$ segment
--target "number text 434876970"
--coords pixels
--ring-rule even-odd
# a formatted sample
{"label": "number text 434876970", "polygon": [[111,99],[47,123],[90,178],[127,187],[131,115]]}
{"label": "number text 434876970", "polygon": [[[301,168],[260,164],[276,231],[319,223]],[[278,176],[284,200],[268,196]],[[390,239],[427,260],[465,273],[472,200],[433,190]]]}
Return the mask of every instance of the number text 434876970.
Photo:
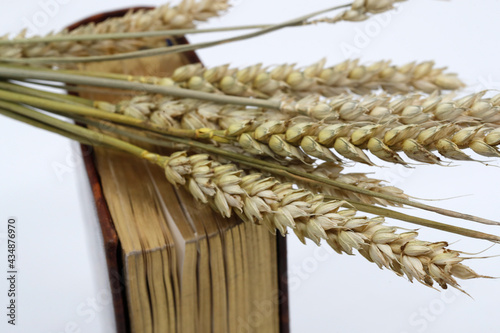
{"label": "number text 434876970", "polygon": [[17,311],[17,282],[18,278],[17,255],[17,231],[16,227],[17,219],[13,217],[7,219],[7,267],[6,273],[7,285],[7,300],[8,300],[6,308],[7,322],[12,325],[16,325]]}

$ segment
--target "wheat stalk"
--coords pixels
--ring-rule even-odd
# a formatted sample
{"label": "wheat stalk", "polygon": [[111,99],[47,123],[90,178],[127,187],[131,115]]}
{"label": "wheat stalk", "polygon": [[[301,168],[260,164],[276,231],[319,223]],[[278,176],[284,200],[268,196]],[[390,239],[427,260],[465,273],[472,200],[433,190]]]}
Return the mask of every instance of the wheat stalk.
{"label": "wheat stalk", "polygon": [[[122,17],[109,17],[105,22],[85,24],[79,26],[70,32],[66,30],[56,34],[50,34],[44,37],[37,36],[25,39],[26,30],[22,32],[12,39],[8,39],[8,35],[4,35],[0,40],[0,45],[33,44],[41,43],[76,42],[114,39],[114,40],[138,38],[157,37],[226,31],[271,28],[273,24],[264,24],[202,29],[192,29],[182,27],[194,27],[194,21],[205,21],[210,18],[218,15],[229,7],[228,0],[204,0],[196,3],[192,0],[185,0],[177,6],[172,7],[168,4],[152,9],[131,10]],[[317,20],[307,20],[297,23],[297,26],[316,24],[320,22],[336,23],[338,19],[329,18]],[[142,45],[150,47],[152,45]]]}
{"label": "wheat stalk", "polygon": [[[479,92],[457,99],[453,99],[453,95],[442,95],[432,94],[428,96],[423,96],[419,94],[395,95],[382,94],[359,97],[351,94],[343,94],[327,99],[321,99],[319,95],[309,95],[299,100],[290,99],[287,95],[277,95],[267,101],[280,105],[279,110],[287,114],[280,116],[273,110],[257,110],[261,112],[269,112],[268,119],[278,120],[290,119],[295,116],[300,115],[319,120],[325,123],[332,123],[337,122],[356,124],[381,124],[394,123],[402,125],[421,125],[425,126],[452,123],[469,126],[482,125],[496,128],[500,123],[500,93],[490,98],[482,98],[486,92]],[[154,105],[172,99],[150,95],[148,97],[140,97],[151,104],[150,110],[160,110]],[[199,105],[208,105],[201,102],[195,102],[191,100],[179,100],[172,103],[189,105],[185,111],[195,111]],[[214,109],[221,110],[229,107],[221,105],[217,106],[212,104]],[[233,109],[242,111],[246,108],[236,108],[231,105]]]}
{"label": "wheat stalk", "polygon": [[132,81],[179,87],[208,92],[217,92],[230,95],[265,98],[269,98],[279,92],[290,94],[300,97],[315,93],[330,97],[349,91],[359,94],[366,94],[373,90],[382,89],[388,92],[397,93],[403,93],[411,91],[420,91],[431,93],[437,90],[453,90],[463,87],[463,83],[459,80],[455,74],[445,72],[445,68],[434,68],[434,62],[430,61],[419,63],[414,62],[401,66],[391,65],[391,61],[381,61],[368,65],[359,64],[359,60],[348,60],[333,66],[325,67],[326,60],[322,59],[318,62],[300,69],[293,64],[282,64],[270,69],[258,64],[239,69],[225,65],[209,68],[204,68],[199,64],[192,64],[179,67],[170,78],[150,76],[142,77],[121,76],[125,79]]}
{"label": "wheat stalk", "polygon": [[[0,61],[8,63],[47,64],[67,64],[82,63],[104,61],[121,60],[145,57],[185,52],[219,45],[256,37],[262,35],[288,27],[296,26],[308,21],[313,17],[325,13],[341,9],[349,6],[349,4],[344,4],[317,11],[297,18],[264,28],[257,31],[233,37],[194,44],[156,47],[122,53],[98,55],[76,56],[67,55],[65,56],[49,56],[45,55],[40,57],[22,58],[16,57],[16,54],[10,54],[6,57],[0,57]],[[29,43],[25,43],[22,45],[29,45]],[[207,0],[202,2],[203,3],[211,0]],[[189,4],[193,2],[188,0]]]}
{"label": "wheat stalk", "polygon": [[[183,0],[179,5],[173,6],[166,4],[150,10],[130,11],[122,17],[110,18],[98,24],[91,23],[82,25],[71,31],[64,30],[53,36],[73,36],[85,34],[90,34],[94,35],[106,33],[152,31],[180,28],[187,28],[194,27],[194,22],[205,21],[210,18],[217,16],[229,7],[228,0],[203,0],[199,1]],[[86,56],[105,55],[129,52],[146,48],[159,47],[165,45],[165,38],[157,37],[156,38],[126,39],[117,41],[105,40],[83,41],[72,41],[57,43],[19,44],[4,46],[0,46],[0,58],[22,58],[45,57],[78,56]],[[14,38],[20,39],[25,38],[25,30]],[[5,41],[9,37],[5,35],[1,38]]]}
{"label": "wheat stalk", "polygon": [[294,189],[291,183],[281,183],[276,180],[257,173],[246,175],[234,165],[217,163],[204,154],[188,156],[185,152],[176,152],[167,159],[152,155],[147,158],[164,167],[167,179],[173,184],[185,186],[195,198],[204,203],[212,202],[216,210],[222,215],[228,217],[234,210],[244,221],[263,224],[274,233],[276,229],[285,234],[287,228],[291,228],[303,243],[307,237],[318,244],[323,239],[338,252],[352,254],[353,249],[358,250],[368,260],[376,263],[380,268],[385,267],[400,275],[405,274],[411,282],[414,279],[428,286],[432,286],[434,281],[444,288],[448,285],[460,288],[453,276],[464,279],[482,277],[461,263],[464,259],[460,257],[460,253],[446,248],[447,242],[432,243],[415,240],[417,232],[412,231],[397,235],[395,232],[397,228],[384,225],[381,217],[371,218],[357,217],[354,209],[340,210],[343,201],[324,201],[322,195],[314,194],[304,189]]}
{"label": "wheat stalk", "polygon": [[339,158],[332,153],[331,148],[344,157],[353,161],[373,165],[362,149],[368,149],[372,154],[385,161],[406,165],[405,161],[398,156],[397,152],[402,151],[409,157],[422,163],[439,164],[441,160],[430,151],[437,150],[441,155],[454,160],[474,160],[461,150],[468,147],[480,155],[488,157],[500,157],[498,150],[495,146],[499,144],[499,129],[479,126],[466,127],[450,124],[432,126],[406,125],[395,126],[385,125],[377,125],[355,126],[343,123],[328,125],[312,122],[300,122],[286,126],[287,122],[279,121],[269,121],[260,125],[252,132],[246,132],[236,135],[238,128],[250,127],[253,123],[249,121],[245,123],[235,123],[223,134],[218,135],[236,136],[240,146],[252,154],[275,157],[274,153],[286,158],[296,159],[307,162],[307,155],[326,161],[339,162]]}
{"label": "wheat stalk", "polygon": [[[80,71],[54,71],[39,69],[30,69],[20,66],[0,66],[0,76],[5,78],[16,79],[37,79],[87,85],[98,87],[105,87],[119,89],[136,90],[148,93],[167,95],[183,98],[193,98],[225,104],[252,106],[274,109],[290,113],[298,113],[308,115],[314,118],[321,118],[336,116],[336,114],[331,112],[340,105],[343,106],[344,101],[351,101],[349,97],[338,100],[334,99],[330,101],[330,105],[323,101],[319,101],[319,98],[315,95],[309,95],[301,100],[297,101],[289,96],[276,96],[270,99],[251,98],[235,96],[230,96],[208,92],[191,90],[177,87],[167,83],[172,81],[168,79],[166,83],[161,85],[148,83],[134,82],[128,82],[116,77],[97,77],[87,73],[82,75]],[[346,119],[356,119],[358,115],[363,115],[365,110],[357,107],[354,103],[354,108],[346,110],[339,110],[343,112],[337,116]],[[372,96],[375,100],[369,102],[368,107],[373,106],[377,101],[379,105],[390,100],[390,96],[382,100]],[[399,108],[402,103],[396,100],[388,106]],[[395,114],[399,111],[394,110]],[[409,100],[403,97],[405,101]]]}
{"label": "wheat stalk", "polygon": [[[361,98],[353,95],[344,94],[336,96],[326,101],[321,101],[332,107],[333,114],[329,114],[329,118],[335,116],[345,121],[368,121],[380,123],[391,121],[397,121],[402,124],[420,124],[431,121],[440,122],[500,125],[500,116],[499,112],[500,100],[500,93],[490,98],[483,98],[486,92],[477,92],[464,97],[456,99],[454,94],[443,95],[433,94],[426,96],[418,94],[396,95],[381,94],[365,96]],[[318,102],[318,98],[309,97],[310,108]],[[318,115],[310,114],[318,119]]]}
{"label": "wheat stalk", "polygon": [[[121,102],[117,105],[99,101],[93,102],[78,97],[76,101],[89,105],[93,105],[106,112],[115,112],[141,119],[151,119],[153,123],[157,124],[162,127],[178,127],[182,124],[184,128],[198,129],[211,126],[218,128],[217,123],[204,121],[201,125],[193,122],[192,118],[183,117],[179,122],[175,117],[189,115],[189,111],[195,109],[199,112],[227,119],[223,111],[219,108],[228,108],[220,105],[193,100],[177,100],[166,97],[159,98],[151,95],[143,95]],[[361,173],[340,174],[344,168],[340,164],[324,163],[318,166],[296,165],[289,163],[292,168],[330,179],[376,192],[388,194],[405,199],[409,198],[403,191],[392,186],[383,186],[381,180],[370,178]],[[400,206],[400,204],[380,198],[373,197],[360,193],[353,193],[340,189],[316,185],[312,186],[304,181],[301,186],[310,188],[314,191],[370,204],[391,205]],[[51,96],[55,101],[68,100],[75,100],[74,97],[57,95],[11,84],[0,82],[0,88],[37,95],[41,97]],[[238,147],[229,145],[223,145],[223,149],[230,150]],[[233,150],[237,153],[245,153],[245,149]],[[244,110],[242,114],[247,115],[252,110]]]}
{"label": "wheat stalk", "polygon": [[[435,97],[418,101],[419,106],[411,96],[393,101],[392,122],[379,124],[370,123],[357,112],[371,107],[377,113],[385,107],[376,100],[391,105],[384,96],[377,98],[369,98],[360,103],[342,97],[330,102],[339,110],[337,114],[349,119],[351,123],[338,122],[330,125],[326,122],[316,122],[310,119],[286,117],[282,114],[271,111],[225,107],[188,100],[174,100],[149,96],[138,97],[122,104],[128,106],[122,109],[125,114],[143,119],[148,119],[160,126],[179,126],[192,129],[208,128],[225,130],[221,135],[232,137],[249,153],[278,159],[282,157],[308,161],[307,154],[326,161],[341,161],[329,149],[334,148],[340,155],[357,162],[371,164],[370,160],[360,149],[368,149],[376,156],[386,161],[403,164],[407,163],[397,155],[397,151],[402,151],[409,157],[423,163],[439,164],[441,160],[430,151],[438,150],[441,155],[454,160],[473,160],[461,150],[470,147],[478,154],[489,157],[500,157],[500,152],[494,147],[500,143],[498,127],[480,125],[468,126],[458,123],[439,123],[437,118],[441,115],[442,106],[452,105],[454,109],[459,110],[461,119],[471,118],[474,123],[474,118],[465,115],[484,105],[495,111],[497,107],[492,104],[497,98],[479,100],[482,92],[460,99],[454,103],[446,102],[438,103]],[[405,124],[407,110],[418,109],[421,115],[425,117],[425,122],[418,124]],[[355,122],[357,117],[369,124]],[[180,121],[174,120],[178,116],[182,116]],[[420,105],[428,105],[427,110]]]}

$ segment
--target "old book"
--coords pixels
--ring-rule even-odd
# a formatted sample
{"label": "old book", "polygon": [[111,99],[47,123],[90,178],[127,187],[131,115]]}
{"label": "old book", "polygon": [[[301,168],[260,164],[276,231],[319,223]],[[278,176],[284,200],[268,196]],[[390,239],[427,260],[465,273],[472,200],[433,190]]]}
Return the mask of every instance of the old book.
{"label": "old book", "polygon": [[[92,155],[86,155],[86,164],[98,207],[105,243],[113,294],[118,332],[288,332],[288,315],[286,285],[286,246],[283,238],[271,235],[264,227],[246,224],[237,218],[225,219],[214,213],[210,208],[197,202],[184,189],[171,187],[160,168],[119,152],[97,147]],[[179,66],[200,60],[192,53],[85,65],[85,70],[138,75],[169,75]],[[120,99],[120,94],[102,89],[98,92],[80,93],[85,97],[101,100],[114,101]],[[183,38],[169,38],[168,44],[185,43]],[[101,15],[98,19],[124,14],[119,11]],[[153,151],[159,148],[147,147]]]}

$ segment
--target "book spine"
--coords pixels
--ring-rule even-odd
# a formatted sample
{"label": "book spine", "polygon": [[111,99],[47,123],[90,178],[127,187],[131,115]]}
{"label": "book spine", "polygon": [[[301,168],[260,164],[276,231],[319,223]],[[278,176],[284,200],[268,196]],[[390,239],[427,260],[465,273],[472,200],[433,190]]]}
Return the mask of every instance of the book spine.
{"label": "book spine", "polygon": [[289,306],[288,279],[287,276],[287,245],[286,236],[284,237],[277,233],[276,237],[278,274],[279,299],[280,333],[290,333]]}
{"label": "book spine", "polygon": [[112,221],[106,201],[104,197],[100,181],[95,165],[94,160],[93,148],[85,145],[81,145],[85,166],[91,187],[102,232],[107,265],[116,323],[117,333],[125,333],[130,331],[127,325],[128,321],[128,316],[127,307],[125,303],[125,287],[121,265],[122,258],[121,253],[121,249],[115,227]]}

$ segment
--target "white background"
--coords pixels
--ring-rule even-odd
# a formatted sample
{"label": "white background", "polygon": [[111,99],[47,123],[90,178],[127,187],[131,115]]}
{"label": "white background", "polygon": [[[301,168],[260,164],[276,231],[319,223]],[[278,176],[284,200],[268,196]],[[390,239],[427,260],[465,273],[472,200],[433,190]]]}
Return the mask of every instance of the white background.
{"label": "white background", "polygon": [[[90,191],[77,145],[67,140],[1,117],[0,129],[0,233],[5,232],[7,216],[17,216],[19,231],[19,293],[18,326],[14,329],[6,325],[5,310],[0,310],[0,332],[70,332],[74,326],[81,332],[111,332],[113,327],[112,311],[106,295],[107,277]],[[251,40],[199,51],[202,61],[208,66],[230,63],[238,67],[261,62],[267,65],[291,62],[306,66],[326,56],[330,66],[347,58],[358,57],[367,62],[390,58],[398,65],[414,60],[435,60],[438,66],[447,66],[472,87],[467,90],[500,89],[500,67],[498,63],[500,1],[488,0],[476,1],[456,0],[447,2],[419,0],[400,4],[401,10],[370,21],[289,29]],[[289,236],[289,256],[291,291],[291,323],[293,332],[442,332],[498,332],[500,324],[495,314],[500,305],[500,282],[496,280],[466,280],[461,284],[474,298],[453,291],[439,292],[380,270],[360,256],[340,256],[311,244],[305,246]],[[454,163],[455,167],[422,166],[410,170],[392,167],[376,168],[376,176],[388,180],[416,197],[439,198],[469,195],[433,204],[500,221],[498,209],[500,191],[499,162],[489,167],[476,163]],[[324,0],[306,1],[252,1],[235,1],[235,7],[224,16],[202,26],[224,26],[259,23],[276,23],[342,2]],[[130,0],[86,1],[66,0],[39,30],[42,34],[59,29],[90,14],[135,5],[159,5],[162,1],[139,2]],[[16,32],[25,27],[39,11],[43,11],[42,0],[8,2],[2,0],[0,15],[0,33]],[[453,248],[473,252],[485,249],[490,244],[447,233],[421,229],[421,239],[454,241]],[[500,258],[492,258],[468,262],[479,273],[500,277]],[[498,234],[498,230],[412,210],[422,216],[471,227]],[[6,254],[5,235],[0,240],[0,268],[5,271]],[[0,273],[0,308],[5,309],[6,284]],[[191,42],[215,39],[223,34],[189,36]],[[499,254],[499,248],[493,247],[486,255]],[[369,168],[358,166],[352,170],[374,171]],[[57,167],[66,167],[67,173],[56,172]]]}

